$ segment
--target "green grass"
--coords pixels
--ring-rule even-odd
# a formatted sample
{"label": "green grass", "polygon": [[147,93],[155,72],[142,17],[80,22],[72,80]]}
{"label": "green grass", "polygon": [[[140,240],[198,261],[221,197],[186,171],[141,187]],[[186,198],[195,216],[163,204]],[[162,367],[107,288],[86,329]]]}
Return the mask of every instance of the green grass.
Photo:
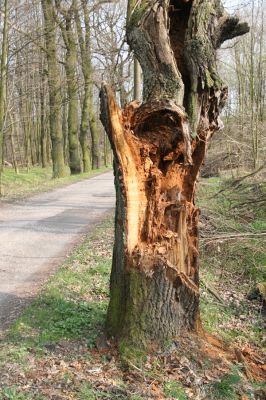
{"label": "green grass", "polygon": [[237,370],[233,371],[232,369],[232,372],[223,376],[220,380],[210,385],[209,390],[209,398],[213,400],[236,400],[240,398],[237,394],[237,387],[240,382],[241,382],[241,378],[238,373]]}
{"label": "green grass", "polygon": [[78,400],[144,400],[142,397],[134,396],[129,397],[124,395],[124,391],[122,387],[120,390],[119,386],[113,393],[107,391],[94,389],[91,384],[87,383],[84,383],[79,389],[77,397]]}
{"label": "green grass", "polygon": [[171,381],[173,382],[166,382],[164,385],[164,393],[167,399],[168,398],[180,400],[187,400],[188,398],[182,386],[179,382],[175,382]]}
{"label": "green grass", "polygon": [[97,170],[93,170],[87,173],[83,173],[76,175],[68,175],[62,178],[52,179],[52,167],[45,168],[37,167],[33,167],[28,171],[25,169],[21,169],[17,175],[14,170],[10,168],[5,168],[2,174],[2,182],[1,187],[2,195],[1,199],[10,199],[23,197],[32,194],[53,189],[68,184],[73,183],[86,178],[91,177],[99,173],[109,170],[110,168],[103,167]]}
{"label": "green grass", "polygon": [[[3,388],[2,393],[0,393],[0,400],[32,400],[32,396],[28,395],[18,391],[16,387],[5,387],[7,388]],[[38,398],[41,400],[41,397]]]}
{"label": "green grass", "polygon": [[43,295],[29,307],[20,320],[14,325],[10,332],[9,338],[16,343],[20,342],[22,337],[23,345],[32,346],[37,346],[39,349],[48,344],[59,341],[61,339],[75,339],[87,337],[88,345],[93,343],[97,335],[97,325],[102,325],[106,311],[106,303],[92,302],[88,303],[84,301],[66,301],[64,297],[67,293],[62,294],[58,292],[52,294],[48,293]]}
{"label": "green grass", "polygon": [[[232,203],[236,205],[236,199],[232,200],[232,192],[226,189],[226,183],[219,178],[203,180],[198,195],[198,203],[203,211],[204,234],[210,237],[201,240],[201,277],[202,281],[201,314],[204,326],[207,331],[221,335],[225,339],[231,341],[250,342],[258,346],[263,345],[263,317],[260,312],[260,306],[257,301],[257,307],[247,300],[247,294],[255,288],[257,283],[266,281],[266,265],[265,242],[264,237],[252,238],[245,238],[230,240],[211,240],[212,236],[230,233],[241,233],[250,232],[260,234],[265,228],[260,211],[255,206],[247,211],[243,210],[239,213],[231,209]],[[207,290],[204,284],[216,290],[223,300],[223,305],[212,295]],[[225,189],[222,194],[218,194],[221,189]]]}
{"label": "green grass", "polygon": [[95,392],[92,387],[91,384],[86,383],[82,385],[81,386],[79,390],[78,397],[79,400],[96,400],[97,398]]}

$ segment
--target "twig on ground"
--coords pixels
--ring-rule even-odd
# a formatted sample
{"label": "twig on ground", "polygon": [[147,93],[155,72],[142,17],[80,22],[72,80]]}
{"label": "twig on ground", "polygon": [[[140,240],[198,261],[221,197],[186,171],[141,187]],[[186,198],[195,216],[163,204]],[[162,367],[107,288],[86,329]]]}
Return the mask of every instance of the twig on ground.
{"label": "twig on ground", "polygon": [[215,290],[211,288],[203,281],[201,281],[202,283],[205,287],[208,292],[212,295],[222,304],[224,304],[224,302],[222,298],[214,291]]}
{"label": "twig on ground", "polygon": [[206,241],[206,243],[204,244],[210,243],[213,241],[220,241],[237,239],[254,238],[252,237],[257,238],[264,237],[266,236],[266,232],[254,233],[249,232],[247,233],[243,233],[229,234],[213,236],[201,237],[201,241]]}
{"label": "twig on ground", "polygon": [[212,199],[216,197],[220,194],[227,190],[231,189],[236,190],[240,187],[242,182],[246,179],[254,176],[263,169],[265,168],[266,164],[266,163],[264,163],[258,168],[254,171],[239,178],[235,179],[227,184],[226,184],[224,188],[221,189],[213,195],[210,199]]}

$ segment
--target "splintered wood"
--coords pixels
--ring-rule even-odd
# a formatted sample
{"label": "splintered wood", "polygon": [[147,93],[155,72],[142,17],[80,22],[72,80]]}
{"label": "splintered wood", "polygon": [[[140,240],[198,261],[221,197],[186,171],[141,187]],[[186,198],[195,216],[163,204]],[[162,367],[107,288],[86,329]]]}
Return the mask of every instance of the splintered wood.
{"label": "splintered wood", "polygon": [[192,167],[191,147],[187,119],[183,109],[169,100],[152,101],[140,106],[136,102],[130,103],[122,112],[118,107],[109,88],[105,86],[105,95],[111,126],[111,140],[114,146],[119,161],[123,194],[125,199],[126,220],[126,241],[127,253],[130,260],[126,268],[137,268],[151,275],[155,267],[162,265],[186,276],[194,287],[196,267],[195,263],[197,256],[197,234],[196,223],[198,212],[193,203],[194,182],[189,183],[190,175],[189,171]]}

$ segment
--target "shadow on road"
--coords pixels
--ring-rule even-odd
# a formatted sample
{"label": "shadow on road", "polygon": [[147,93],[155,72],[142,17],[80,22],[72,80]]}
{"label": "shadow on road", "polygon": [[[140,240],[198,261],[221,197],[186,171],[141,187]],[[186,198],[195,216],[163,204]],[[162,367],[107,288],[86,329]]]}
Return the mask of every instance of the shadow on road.
{"label": "shadow on road", "polygon": [[[38,346],[48,346],[61,340],[82,339],[86,338],[88,346],[94,345],[99,332],[103,330],[104,323],[107,309],[107,301],[74,301],[64,299],[59,293],[51,294],[42,294],[36,298],[30,297],[22,297],[0,293],[0,296],[6,296],[6,300],[1,310],[0,318],[1,326],[0,333],[4,333],[5,329],[22,314],[22,324],[14,327],[8,336],[8,340],[12,342],[38,343]],[[13,313],[8,313],[11,308]],[[23,308],[26,312],[22,313]],[[32,304],[25,309],[30,303]]]}
{"label": "shadow on road", "polygon": [[25,307],[27,305],[34,300],[34,295],[26,296],[19,296],[12,294],[0,292],[0,298],[2,302],[0,309],[0,333],[8,327],[20,314]]}

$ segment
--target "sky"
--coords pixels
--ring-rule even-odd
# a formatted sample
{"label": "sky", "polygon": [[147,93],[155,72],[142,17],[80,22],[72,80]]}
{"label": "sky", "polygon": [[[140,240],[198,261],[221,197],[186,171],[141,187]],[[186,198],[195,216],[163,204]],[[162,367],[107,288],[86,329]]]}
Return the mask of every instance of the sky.
{"label": "sky", "polygon": [[231,13],[237,12],[238,11],[244,8],[249,4],[250,4],[251,0],[223,0],[223,3],[227,10]]}

